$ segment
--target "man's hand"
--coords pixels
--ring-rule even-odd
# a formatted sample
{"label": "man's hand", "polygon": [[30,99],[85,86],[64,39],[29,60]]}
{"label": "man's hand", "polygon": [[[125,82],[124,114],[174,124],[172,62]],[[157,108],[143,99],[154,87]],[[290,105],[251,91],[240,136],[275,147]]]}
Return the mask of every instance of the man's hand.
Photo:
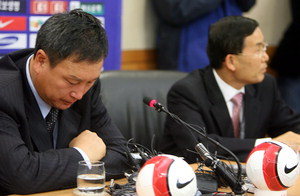
{"label": "man's hand", "polygon": [[85,130],[76,137],[70,142],[69,147],[77,147],[84,151],[91,161],[101,160],[105,155],[106,153],[106,146],[101,138],[94,132],[88,131],[90,130]]}
{"label": "man's hand", "polygon": [[291,131],[287,132],[275,138],[272,139],[276,141],[282,142],[288,145],[293,144],[291,145],[296,145],[300,146],[300,134],[295,133]]}

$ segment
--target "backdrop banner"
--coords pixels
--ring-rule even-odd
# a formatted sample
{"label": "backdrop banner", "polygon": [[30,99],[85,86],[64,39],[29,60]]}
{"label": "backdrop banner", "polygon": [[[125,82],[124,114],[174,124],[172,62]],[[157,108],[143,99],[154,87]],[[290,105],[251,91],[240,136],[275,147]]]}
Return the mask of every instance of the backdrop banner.
{"label": "backdrop banner", "polygon": [[116,70],[120,69],[121,59],[121,16],[122,0],[82,0],[78,1],[74,0],[0,0],[0,57],[13,51],[25,48],[33,48],[35,45],[35,41],[37,32],[43,23],[53,14],[68,11],[76,8],[80,8],[85,11],[95,16],[102,21],[107,32],[109,44],[109,53],[104,63],[104,70]]}

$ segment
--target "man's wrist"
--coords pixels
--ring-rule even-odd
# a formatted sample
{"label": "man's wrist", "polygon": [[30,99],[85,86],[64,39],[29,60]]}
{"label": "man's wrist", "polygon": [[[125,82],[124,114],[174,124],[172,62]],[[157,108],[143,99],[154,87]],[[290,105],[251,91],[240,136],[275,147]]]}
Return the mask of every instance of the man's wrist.
{"label": "man's wrist", "polygon": [[83,158],[83,160],[88,161],[89,163],[90,160],[86,153],[84,151],[77,147],[72,147],[74,148],[80,153]]}

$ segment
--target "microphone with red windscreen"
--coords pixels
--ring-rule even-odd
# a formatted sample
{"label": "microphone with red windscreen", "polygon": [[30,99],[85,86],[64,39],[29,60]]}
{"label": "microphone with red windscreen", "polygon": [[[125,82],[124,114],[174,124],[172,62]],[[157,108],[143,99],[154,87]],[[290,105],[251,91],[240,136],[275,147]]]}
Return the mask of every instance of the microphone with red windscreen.
{"label": "microphone with red windscreen", "polygon": [[[202,132],[198,130],[186,122],[181,119],[176,115],[170,112],[161,104],[154,99],[148,97],[144,97],[143,102],[147,105],[154,108],[159,112],[163,111],[163,112],[167,113],[170,117],[178,123],[184,126],[205,138],[207,140],[219,147],[225,151],[226,151],[233,157],[236,162],[238,167],[238,171],[237,176],[229,170],[227,165],[212,155],[205,147],[202,143],[196,145],[195,149],[200,156],[203,160],[206,166],[210,167],[217,174],[218,174],[227,185],[230,186],[234,193],[238,194],[242,194],[246,191],[243,186],[244,183],[241,178],[241,165],[238,159],[232,152],[222,145],[213,139],[207,136],[204,128],[201,128]],[[197,144],[198,140],[194,137]]]}
{"label": "microphone with red windscreen", "polygon": [[144,97],[143,100],[143,102],[147,105],[151,107],[154,107],[156,111],[157,110],[159,112],[163,111],[164,112],[168,113],[169,115],[169,113],[163,106],[163,105],[158,102],[156,102],[158,101],[149,97]]}

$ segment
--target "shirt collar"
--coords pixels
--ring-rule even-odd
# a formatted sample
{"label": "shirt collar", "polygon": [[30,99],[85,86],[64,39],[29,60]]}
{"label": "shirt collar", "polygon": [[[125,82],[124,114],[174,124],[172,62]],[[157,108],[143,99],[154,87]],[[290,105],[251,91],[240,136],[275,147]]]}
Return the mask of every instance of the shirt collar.
{"label": "shirt collar", "polygon": [[236,95],[238,93],[242,92],[244,95],[245,91],[245,87],[242,87],[242,88],[238,90],[234,88],[228,84],[223,80],[221,79],[215,70],[216,69],[213,69],[213,73],[216,79],[218,85],[221,91],[226,102],[230,101],[232,97]]}
{"label": "shirt collar", "polygon": [[27,80],[29,84],[31,91],[32,91],[37,102],[40,110],[44,118],[46,117],[49,112],[51,108],[51,106],[44,101],[42,99],[39,95],[34,86],[32,81],[29,69],[30,64],[30,60],[33,58],[33,54],[27,59],[26,66],[26,74]]}

